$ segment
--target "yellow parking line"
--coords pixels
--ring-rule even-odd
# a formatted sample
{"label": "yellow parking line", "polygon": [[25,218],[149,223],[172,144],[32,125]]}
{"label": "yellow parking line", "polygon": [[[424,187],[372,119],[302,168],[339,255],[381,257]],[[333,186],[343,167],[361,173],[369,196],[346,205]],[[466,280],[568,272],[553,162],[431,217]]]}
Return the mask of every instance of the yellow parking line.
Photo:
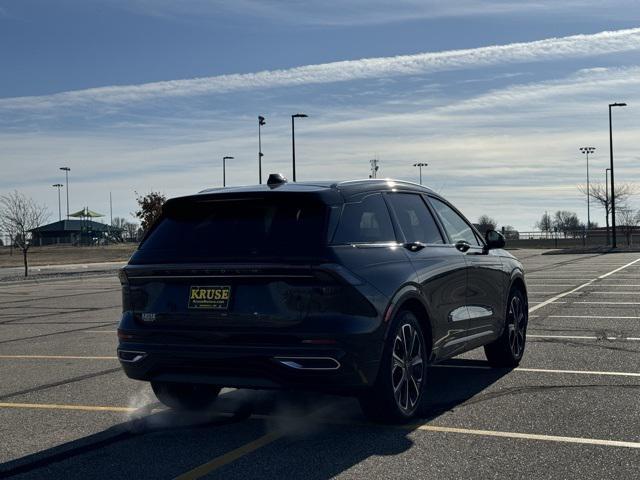
{"label": "yellow parking line", "polygon": [[117,356],[70,356],[48,355],[0,355],[0,359],[44,359],[61,360],[71,359],[78,360],[117,360]]}
{"label": "yellow parking line", "polygon": [[60,410],[94,411],[123,412],[132,412],[138,410],[135,408],[126,407],[104,406],[71,405],[63,404],[44,404],[22,403],[4,403],[0,402],[0,408],[12,408],[35,409]]}
{"label": "yellow parking line", "polygon": [[223,466],[233,462],[238,459],[263,447],[281,438],[285,434],[282,431],[278,431],[265,434],[257,439],[250,442],[220,456],[174,478],[174,480],[193,480],[198,479],[218,469]]}

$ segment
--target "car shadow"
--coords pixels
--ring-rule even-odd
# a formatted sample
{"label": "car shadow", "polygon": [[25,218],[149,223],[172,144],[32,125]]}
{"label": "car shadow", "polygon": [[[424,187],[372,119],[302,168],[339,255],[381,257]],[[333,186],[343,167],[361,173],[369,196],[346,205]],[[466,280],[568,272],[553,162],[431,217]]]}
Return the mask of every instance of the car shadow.
{"label": "car shadow", "polygon": [[414,445],[409,435],[418,424],[432,421],[447,412],[460,407],[508,373],[510,369],[486,369],[486,362],[470,360],[451,360],[444,365],[430,368],[427,381],[428,395],[422,408],[423,416],[414,424],[400,428],[380,426],[367,422],[353,399],[311,393],[234,390],[223,393],[210,412],[194,414],[178,413],[162,409],[158,403],[146,404],[126,421],[101,432],[0,465],[0,477],[64,479],[173,478],[273,432],[281,433],[254,453],[242,456],[220,468],[216,473],[225,478],[280,478],[285,475],[310,479],[329,479],[373,456],[389,456],[406,452]]}

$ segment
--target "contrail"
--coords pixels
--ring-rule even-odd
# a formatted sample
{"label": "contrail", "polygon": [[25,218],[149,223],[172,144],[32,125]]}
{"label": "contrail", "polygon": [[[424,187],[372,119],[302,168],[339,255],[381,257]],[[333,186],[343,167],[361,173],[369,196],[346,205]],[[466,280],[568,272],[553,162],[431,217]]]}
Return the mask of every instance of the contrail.
{"label": "contrail", "polygon": [[89,105],[118,105],[151,100],[223,93],[235,91],[352,81],[365,79],[404,76],[495,65],[546,61],[567,58],[581,58],[599,55],[626,52],[640,49],[640,28],[585,34],[527,42],[447,51],[343,61],[243,74],[231,74],[199,78],[173,80],[132,85],[110,86],[63,92],[49,95],[18,97],[0,99],[0,108],[17,110]]}

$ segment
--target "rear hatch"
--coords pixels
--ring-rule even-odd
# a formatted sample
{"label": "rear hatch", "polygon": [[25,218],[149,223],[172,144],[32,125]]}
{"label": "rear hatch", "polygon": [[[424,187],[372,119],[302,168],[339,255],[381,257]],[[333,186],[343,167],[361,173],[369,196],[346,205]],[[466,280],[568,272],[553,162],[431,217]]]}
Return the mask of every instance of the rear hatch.
{"label": "rear hatch", "polygon": [[[254,336],[257,343],[285,340],[273,338],[280,329],[286,329],[286,336],[315,329],[311,324],[302,325],[304,319],[324,311],[355,313],[365,311],[371,316],[371,306],[340,278],[320,266],[326,263],[327,232],[331,221],[331,209],[321,201],[298,194],[244,198],[188,197],[165,204],[162,217],[145,239],[124,270],[124,310],[130,312],[137,323],[150,326],[150,330],[176,330],[205,333],[208,342],[213,335],[230,342],[229,334],[241,334],[245,343],[248,336]],[[269,339],[260,336],[268,332]]]}

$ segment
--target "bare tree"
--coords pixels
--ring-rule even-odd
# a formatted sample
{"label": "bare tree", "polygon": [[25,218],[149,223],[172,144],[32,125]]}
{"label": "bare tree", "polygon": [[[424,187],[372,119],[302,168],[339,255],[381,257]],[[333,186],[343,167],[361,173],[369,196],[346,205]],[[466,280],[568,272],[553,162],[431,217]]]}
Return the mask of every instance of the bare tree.
{"label": "bare tree", "polygon": [[[606,184],[602,183],[591,183],[589,186],[589,196],[597,202],[601,207],[605,209],[607,231],[609,228],[609,216],[611,212],[611,192],[608,192],[608,188]],[[636,185],[628,183],[618,183],[615,187],[615,200],[616,204],[621,205],[625,204],[629,197],[640,192],[640,188]],[[580,192],[586,195],[587,193],[587,185],[578,185],[577,187]]]}
{"label": "bare tree", "polygon": [[627,245],[631,247],[632,240],[632,236],[634,232],[640,224],[640,210],[635,211],[627,206],[622,206],[617,210],[619,221],[619,226],[622,230],[627,240]]}
{"label": "bare tree", "polygon": [[138,235],[139,226],[137,223],[129,222],[125,222],[124,226],[124,230],[126,233],[126,240],[129,241],[135,241],[138,239],[139,233]]}
{"label": "bare tree", "polygon": [[39,205],[32,199],[16,191],[8,195],[0,197],[0,230],[3,230],[9,234],[13,240],[13,243],[22,251],[24,264],[24,275],[28,277],[28,261],[27,257],[28,251],[31,246],[32,230],[43,224],[48,219],[49,214],[45,206]]}
{"label": "bare tree", "polygon": [[554,227],[553,223],[553,219],[551,215],[546,212],[541,217],[540,221],[536,222],[535,227],[544,232],[548,234],[552,232]]}
{"label": "bare tree", "polygon": [[565,238],[570,234],[575,237],[577,231],[580,230],[580,222],[576,213],[574,212],[560,210],[555,212],[554,217],[553,224],[554,228],[563,233]]}
{"label": "bare tree", "polygon": [[478,220],[477,226],[479,231],[483,234],[490,230],[496,230],[497,222],[492,218],[487,215],[482,215]]}

